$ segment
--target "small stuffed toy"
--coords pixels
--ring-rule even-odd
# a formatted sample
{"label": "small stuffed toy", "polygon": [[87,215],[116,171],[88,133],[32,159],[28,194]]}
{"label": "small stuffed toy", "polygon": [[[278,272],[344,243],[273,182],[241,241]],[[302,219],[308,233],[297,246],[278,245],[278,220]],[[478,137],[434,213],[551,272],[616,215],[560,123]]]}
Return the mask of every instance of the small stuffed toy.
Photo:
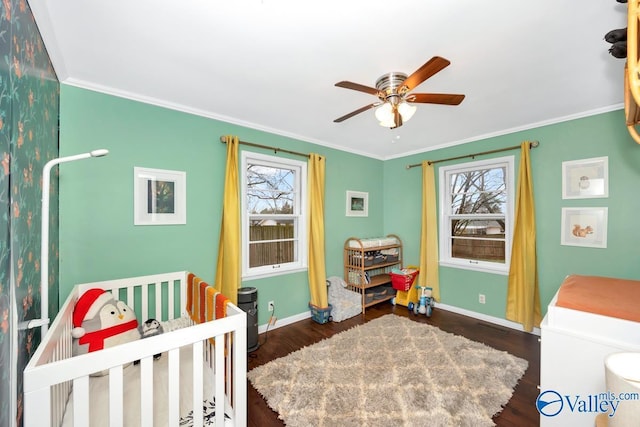
{"label": "small stuffed toy", "polygon": [[109,293],[97,287],[86,291],[77,301],[73,313],[73,327],[71,334],[73,338],[73,354],[77,355],[91,352],[140,339],[140,334],[138,330],[138,324],[134,311],[122,301],[118,301]]}
{"label": "small stuffed toy", "polygon": [[[619,29],[611,30],[605,35],[604,39],[609,43],[611,43],[611,47],[609,49],[609,53],[616,58],[627,58],[627,28],[621,28]],[[619,3],[627,3],[627,0],[615,0]]]}
{"label": "small stuffed toy", "polygon": [[[146,338],[162,334],[164,332],[162,326],[158,320],[154,319],[149,319],[143,323],[140,328],[140,334],[142,338]],[[154,354],[154,361],[160,358],[162,354]]]}
{"label": "small stuffed toy", "polygon": [[613,56],[617,58],[627,58],[627,28],[622,28],[609,31],[604,37],[605,41],[612,44],[608,52]]}

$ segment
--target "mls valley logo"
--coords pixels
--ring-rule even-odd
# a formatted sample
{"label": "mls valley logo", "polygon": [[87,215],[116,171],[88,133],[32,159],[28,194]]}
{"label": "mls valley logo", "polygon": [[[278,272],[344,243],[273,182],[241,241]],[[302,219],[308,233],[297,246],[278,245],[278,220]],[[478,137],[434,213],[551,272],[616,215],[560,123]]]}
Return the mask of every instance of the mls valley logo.
{"label": "mls valley logo", "polygon": [[613,417],[622,401],[627,400],[640,400],[640,393],[620,393],[617,395],[610,391],[602,393],[590,395],[562,395],[558,392],[554,390],[546,390],[539,395],[536,401],[536,407],[540,414],[547,417],[553,417],[559,414],[563,411],[569,411],[573,413],[608,413],[608,417]]}

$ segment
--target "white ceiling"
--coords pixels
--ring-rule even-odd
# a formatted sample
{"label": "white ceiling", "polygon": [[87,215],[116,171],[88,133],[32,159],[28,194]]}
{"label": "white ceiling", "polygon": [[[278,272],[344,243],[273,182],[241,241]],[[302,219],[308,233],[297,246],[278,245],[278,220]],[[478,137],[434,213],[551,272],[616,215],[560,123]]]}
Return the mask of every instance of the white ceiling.
{"label": "white ceiling", "polygon": [[[98,1],[76,0],[28,0],[57,73],[61,82],[210,117],[236,124],[381,159],[387,159],[622,108],[624,60],[611,57],[603,37],[609,30],[625,27],[627,6],[612,0],[456,0],[325,0],[314,2],[299,0],[120,0]],[[343,79],[373,87],[378,76],[395,70],[411,74],[435,54],[448,59],[452,64],[415,88],[413,92],[460,93],[467,96],[460,106],[420,104],[413,119],[394,131],[378,125],[372,109],[337,124],[333,120],[377,100],[376,96],[333,86]]]}

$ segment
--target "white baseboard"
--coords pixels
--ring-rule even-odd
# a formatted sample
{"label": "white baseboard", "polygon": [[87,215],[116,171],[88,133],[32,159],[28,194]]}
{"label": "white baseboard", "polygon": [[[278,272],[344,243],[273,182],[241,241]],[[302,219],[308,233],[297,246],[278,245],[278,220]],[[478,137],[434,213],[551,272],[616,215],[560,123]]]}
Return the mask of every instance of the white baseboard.
{"label": "white baseboard", "polygon": [[[472,311],[449,305],[435,302],[435,307],[444,310],[452,312],[474,318],[480,320],[495,324],[513,329],[520,331],[525,332],[521,324],[504,319]],[[541,332],[539,328],[534,328],[531,333],[540,336],[540,332]]]}
{"label": "white baseboard", "polygon": [[303,320],[311,317],[311,311],[306,311],[286,318],[281,319],[277,319],[276,323],[270,326],[267,324],[259,325],[258,330],[259,334],[263,333],[267,331],[267,327],[268,325],[268,330],[272,330],[281,327]]}
{"label": "white baseboard", "polygon": [[[435,302],[435,308],[444,310],[463,315],[516,330],[524,332],[524,330],[521,324],[504,319],[480,313],[449,305]],[[311,317],[310,311],[305,311],[305,312],[285,318],[277,320],[275,324],[268,327],[268,330],[276,329]],[[258,326],[258,334],[266,333],[268,324],[264,324]],[[540,336],[541,332],[539,328],[533,328],[532,334]]]}

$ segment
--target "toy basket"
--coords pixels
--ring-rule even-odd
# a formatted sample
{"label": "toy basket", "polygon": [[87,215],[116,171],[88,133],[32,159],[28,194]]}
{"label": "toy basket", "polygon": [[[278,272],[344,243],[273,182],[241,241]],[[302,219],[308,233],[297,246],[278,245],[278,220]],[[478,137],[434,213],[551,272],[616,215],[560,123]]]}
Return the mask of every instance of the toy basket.
{"label": "toy basket", "polygon": [[320,324],[324,324],[331,320],[331,314],[332,306],[333,305],[329,304],[328,308],[321,308],[310,303],[309,302],[309,307],[311,311],[311,316],[314,321]]}
{"label": "toy basket", "polygon": [[420,270],[416,269],[406,274],[389,273],[391,278],[392,287],[397,290],[406,292],[410,290],[413,283]]}

